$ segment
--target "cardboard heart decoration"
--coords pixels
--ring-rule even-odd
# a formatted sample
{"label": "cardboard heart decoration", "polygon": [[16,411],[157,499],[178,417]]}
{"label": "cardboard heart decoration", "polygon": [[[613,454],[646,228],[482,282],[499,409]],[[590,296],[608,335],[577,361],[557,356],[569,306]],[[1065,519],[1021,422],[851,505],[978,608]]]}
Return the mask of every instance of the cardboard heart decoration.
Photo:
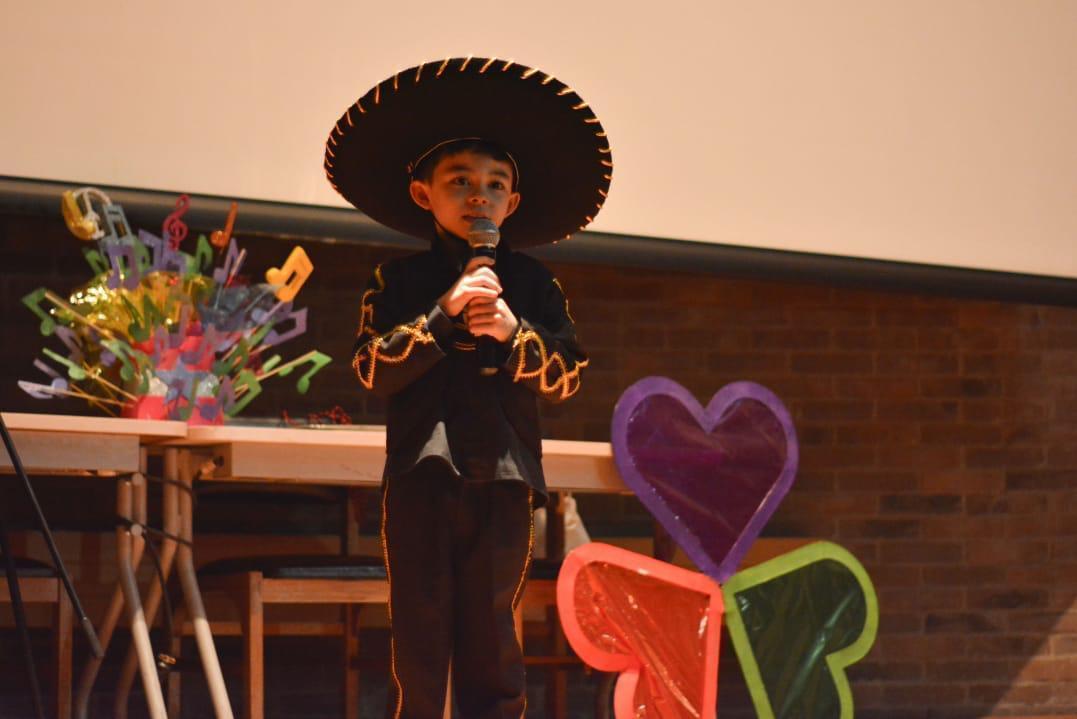
{"label": "cardboard heart decoration", "polygon": [[579,547],[566,556],[557,581],[557,604],[562,626],[569,643],[584,662],[602,671],[620,672],[613,697],[616,719],[711,719],[715,716],[723,599],[721,587],[704,575],[613,546],[594,542]]}
{"label": "cardboard heart decoration", "polygon": [[680,384],[664,377],[649,377],[636,382],[621,395],[613,415],[611,431],[614,458],[623,480],[701,571],[719,583],[728,579],[792,485],[798,463],[798,447],[791,417],[782,402],[768,389],[752,382],[734,382],[717,391],[705,408]]}

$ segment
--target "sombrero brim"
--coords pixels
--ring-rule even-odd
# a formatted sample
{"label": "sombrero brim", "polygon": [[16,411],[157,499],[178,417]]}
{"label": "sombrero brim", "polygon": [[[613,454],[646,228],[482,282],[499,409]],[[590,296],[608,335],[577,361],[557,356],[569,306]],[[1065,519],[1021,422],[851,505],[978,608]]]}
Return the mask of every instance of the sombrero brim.
{"label": "sombrero brim", "polygon": [[325,168],[330,183],[349,202],[381,224],[414,236],[426,237],[432,229],[431,215],[414,204],[409,195],[409,165],[437,144],[457,138],[483,138],[503,147],[514,157],[520,173],[518,189],[523,197],[518,210],[503,223],[502,234],[515,249],[566,239],[592,221],[605,201],[612,174],[612,158],[605,132],[587,104],[569,86],[537,70],[508,61],[480,58],[454,58],[438,63],[425,64],[405,70],[381,82],[348,108],[331,131],[326,145]]}

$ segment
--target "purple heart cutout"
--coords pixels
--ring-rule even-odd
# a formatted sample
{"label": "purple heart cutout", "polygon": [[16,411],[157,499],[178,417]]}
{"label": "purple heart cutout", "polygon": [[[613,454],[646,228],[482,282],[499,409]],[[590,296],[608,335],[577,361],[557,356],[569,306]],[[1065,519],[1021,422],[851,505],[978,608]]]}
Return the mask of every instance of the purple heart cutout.
{"label": "purple heart cutout", "polygon": [[665,377],[647,377],[633,384],[622,395],[614,410],[611,431],[614,459],[624,481],[702,572],[721,583],[728,579],[788,491],[795,478],[799,454],[795,432],[789,412],[775,394],[760,385],[748,381],[730,383],[715,393],[705,410],[686,388]]}

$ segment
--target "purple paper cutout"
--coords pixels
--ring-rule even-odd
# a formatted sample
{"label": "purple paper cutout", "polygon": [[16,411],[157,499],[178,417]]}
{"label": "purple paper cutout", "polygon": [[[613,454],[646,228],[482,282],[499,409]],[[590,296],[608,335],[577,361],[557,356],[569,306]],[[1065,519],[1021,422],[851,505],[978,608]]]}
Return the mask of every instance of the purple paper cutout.
{"label": "purple paper cutout", "polygon": [[774,393],[753,382],[734,382],[718,390],[704,409],[686,388],[665,377],[647,377],[635,383],[622,394],[614,411],[611,430],[614,459],[624,481],[702,572],[721,583],[728,579],[790,488],[795,477],[799,454],[794,427],[789,412]]}
{"label": "purple paper cutout", "polygon": [[[231,275],[236,274],[242,264],[241,253],[234,238],[232,238],[229,243],[227,252],[224,264],[220,267],[216,268],[213,273],[213,279],[219,286],[223,286]],[[218,292],[220,291],[220,287],[218,287]]]}
{"label": "purple paper cutout", "polygon": [[[276,324],[263,339],[263,343],[268,346],[275,346],[302,334],[306,332],[307,328],[307,307],[291,312],[280,319],[276,320]],[[276,327],[291,319],[294,323],[292,329],[285,332],[278,332]]]}
{"label": "purple paper cutout", "polygon": [[[112,268],[106,283],[109,289],[116,289],[120,287],[131,290],[138,286],[141,278],[139,265],[133,244],[122,244],[115,241],[105,245],[106,253]],[[120,261],[126,259],[126,266]]]}
{"label": "purple paper cutout", "polygon": [[144,230],[139,230],[139,240],[142,245],[152,250],[153,259],[150,266],[153,271],[158,271],[182,273],[187,273],[190,257],[181,251],[172,248],[171,243],[166,239],[160,238]]}

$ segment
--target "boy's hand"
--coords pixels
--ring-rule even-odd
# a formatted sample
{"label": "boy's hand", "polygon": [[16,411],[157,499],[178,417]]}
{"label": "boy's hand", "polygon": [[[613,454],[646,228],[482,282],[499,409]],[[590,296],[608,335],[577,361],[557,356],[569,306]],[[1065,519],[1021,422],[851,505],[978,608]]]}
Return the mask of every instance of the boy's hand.
{"label": "boy's hand", "polygon": [[481,257],[474,257],[468,264],[458,280],[437,302],[444,312],[451,317],[459,316],[473,299],[483,299],[491,301],[497,298],[502,290],[498,277],[489,266],[495,264],[491,258]]}
{"label": "boy's hand", "polygon": [[480,297],[468,304],[465,310],[465,319],[469,331],[476,336],[488,335],[500,342],[507,342],[515,333],[519,324],[517,319],[505,301],[499,297],[493,299]]}

